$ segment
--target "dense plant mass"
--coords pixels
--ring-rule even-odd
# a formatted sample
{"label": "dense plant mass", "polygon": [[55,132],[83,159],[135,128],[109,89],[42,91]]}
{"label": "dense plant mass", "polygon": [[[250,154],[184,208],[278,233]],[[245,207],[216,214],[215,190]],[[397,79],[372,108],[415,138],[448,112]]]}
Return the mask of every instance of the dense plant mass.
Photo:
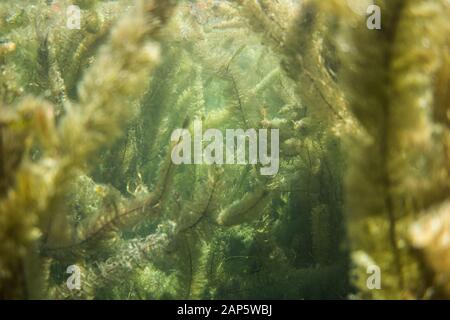
{"label": "dense plant mass", "polygon": [[[429,299],[450,297],[450,2],[446,0],[222,0],[175,1],[143,0],[40,0],[36,1],[10,0],[0,2],[0,298],[9,299],[339,299],[352,298]],[[178,128],[194,131],[194,121],[201,121],[205,129],[278,129],[280,149],[278,174],[261,175],[261,164],[173,164],[171,133]],[[376,31],[366,27],[366,9],[371,3],[381,7],[382,28]],[[80,28],[68,28],[66,10],[71,4],[80,9]],[[81,275],[80,288],[68,286],[69,269],[75,266]],[[381,273],[381,288],[372,288],[367,281],[375,265]]]}

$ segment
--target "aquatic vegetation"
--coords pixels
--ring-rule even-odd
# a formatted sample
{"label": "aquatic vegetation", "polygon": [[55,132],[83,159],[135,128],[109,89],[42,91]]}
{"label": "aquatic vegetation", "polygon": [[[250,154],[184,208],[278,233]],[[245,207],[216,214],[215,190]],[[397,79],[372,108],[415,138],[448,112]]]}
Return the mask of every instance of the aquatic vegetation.
{"label": "aquatic vegetation", "polygon": [[[446,0],[375,0],[382,10],[382,30],[367,29],[365,12],[356,11],[358,0],[340,0],[130,1],[37,1],[32,7],[24,1],[2,1],[0,8],[0,298],[80,299],[379,298],[449,298],[449,227],[449,128],[450,44],[448,40],[450,5]],[[174,163],[172,153],[184,135],[172,135],[177,129],[193,139],[200,151],[212,145],[196,142],[197,124],[220,133],[230,129],[255,132],[279,132],[279,163],[275,174],[264,175],[265,164],[246,156],[240,164],[199,162],[192,164]],[[76,4],[80,9],[80,29],[67,28],[66,7]],[[381,289],[371,289],[366,283],[373,265],[381,270]],[[79,274],[79,287],[74,288],[67,283]],[[278,154],[277,147],[269,143],[266,151]]]}
{"label": "aquatic vegetation", "polygon": [[[361,135],[353,136],[350,148],[353,155],[349,161],[349,171],[347,175],[347,195],[350,218],[349,235],[356,248],[368,252],[385,273],[384,288],[380,293],[361,289],[369,297],[394,298],[406,298],[445,297],[448,280],[442,281],[437,278],[447,277],[448,271],[431,268],[431,277],[427,278],[422,261],[416,255],[408,233],[413,221],[424,215],[436,205],[445,202],[448,196],[447,180],[447,165],[445,146],[447,142],[445,120],[448,116],[448,111],[442,112],[443,108],[448,110],[448,75],[444,81],[441,74],[448,72],[448,38],[441,33],[449,28],[450,5],[444,1],[380,1],[379,5],[384,11],[382,32],[374,32],[365,28],[354,28],[349,21],[361,19],[342,7],[339,1],[335,1],[346,21],[340,43],[343,66],[342,71],[344,87],[351,109],[362,127]],[[444,82],[445,89],[436,84],[436,78]],[[439,222],[444,228],[450,221],[444,219]],[[441,245],[448,247],[444,240]],[[450,270],[448,263],[444,269]]]}
{"label": "aquatic vegetation", "polygon": [[[141,7],[136,7],[137,16],[130,14],[118,22],[111,32],[108,42],[100,49],[96,60],[85,74],[78,90],[79,97],[76,101],[64,101],[65,114],[56,125],[53,105],[41,98],[17,97],[16,107],[2,106],[2,159],[12,159],[2,163],[2,180],[1,225],[1,295],[5,297],[38,297],[44,289],[40,279],[45,280],[42,274],[38,274],[45,263],[45,258],[38,256],[38,252],[46,251],[48,242],[71,245],[78,241],[84,241],[97,229],[104,229],[108,222],[107,218],[99,219],[84,228],[76,235],[72,235],[64,211],[60,211],[66,186],[79,170],[83,169],[85,160],[100,146],[111,141],[120,133],[120,128],[133,114],[131,97],[138,96],[145,84],[148,73],[154,66],[159,56],[156,45],[146,40],[147,36],[157,32],[158,24],[148,24],[147,19],[152,19],[152,6],[148,13]],[[57,63],[47,56],[47,62],[37,58],[36,70],[44,64]],[[39,54],[43,50],[38,36],[37,50]],[[165,10],[156,6],[159,14],[165,14]],[[129,108],[123,108],[123,104],[128,104]],[[13,173],[15,177],[7,177]],[[151,1],[147,6],[154,5]]]}

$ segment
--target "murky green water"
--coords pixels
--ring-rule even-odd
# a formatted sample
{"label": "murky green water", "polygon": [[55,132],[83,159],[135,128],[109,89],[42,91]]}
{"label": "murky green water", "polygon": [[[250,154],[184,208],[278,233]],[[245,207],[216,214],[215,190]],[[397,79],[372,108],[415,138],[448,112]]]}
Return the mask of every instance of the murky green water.
{"label": "murky green water", "polygon": [[448,175],[450,54],[448,37],[450,6],[446,0],[344,1],[287,0],[197,1],[58,1],[2,1],[0,8],[0,297],[6,299],[410,299],[449,298],[450,255],[448,237],[449,208]]}

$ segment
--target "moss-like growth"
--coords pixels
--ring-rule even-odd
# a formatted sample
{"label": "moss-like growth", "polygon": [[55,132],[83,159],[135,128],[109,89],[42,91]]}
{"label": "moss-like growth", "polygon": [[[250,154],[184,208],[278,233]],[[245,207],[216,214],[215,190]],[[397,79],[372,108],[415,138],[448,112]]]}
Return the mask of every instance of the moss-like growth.
{"label": "moss-like growth", "polygon": [[[110,1],[38,1],[35,6],[13,0],[0,3],[0,298],[100,299],[371,298],[432,298],[449,296],[448,253],[449,141],[449,44],[448,39],[450,8],[446,0],[375,0],[382,10],[382,30],[366,29],[366,16],[351,6],[355,1],[290,0],[182,1],[132,0]],[[201,120],[205,129],[279,129],[279,172],[273,176],[260,175],[260,164],[230,165],[175,165],[171,159],[173,129],[182,128],[192,132],[195,120]],[[80,30],[66,28],[65,10],[72,3],[81,9]],[[371,290],[367,285],[367,271],[374,265],[381,267],[382,290]],[[80,289],[67,286],[68,266],[80,271]]]}

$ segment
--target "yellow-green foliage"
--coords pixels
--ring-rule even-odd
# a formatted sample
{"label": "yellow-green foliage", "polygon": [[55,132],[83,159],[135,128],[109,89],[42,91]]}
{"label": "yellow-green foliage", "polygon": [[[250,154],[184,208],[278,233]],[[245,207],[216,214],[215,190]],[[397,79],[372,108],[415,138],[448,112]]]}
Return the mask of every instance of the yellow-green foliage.
{"label": "yellow-green foliage", "polygon": [[[433,283],[426,283],[425,274],[420,272],[418,259],[409,252],[407,232],[411,219],[432,202],[420,187],[424,179],[435,188],[440,180],[433,178],[433,171],[445,169],[448,165],[443,163],[441,169],[422,165],[438,155],[430,151],[444,142],[433,139],[433,135],[441,130],[433,122],[433,113],[439,100],[434,97],[436,75],[446,69],[445,61],[448,51],[442,31],[449,28],[448,20],[449,6],[445,1],[400,0],[396,1],[374,1],[382,9],[382,30],[370,30],[364,27],[366,17],[358,14],[341,1],[331,2],[330,7],[341,20],[336,44],[339,48],[342,65],[341,77],[343,88],[351,109],[362,128],[361,134],[349,137],[349,151],[351,155],[347,179],[347,200],[350,241],[354,250],[364,250],[383,271],[384,289],[378,292],[367,290],[364,279],[357,284],[362,296],[381,298],[426,298],[429,291],[420,291],[423,286],[433,286]],[[448,191],[440,190],[441,199],[448,197]],[[365,267],[357,264],[356,269]]]}
{"label": "yellow-green foliage", "polygon": [[[355,10],[359,0],[257,0],[214,1],[100,0],[59,1],[57,5],[38,0],[35,6],[13,0],[0,3],[0,298],[151,298],[424,298],[449,297],[448,241],[450,174],[450,104],[449,1],[440,0],[374,0],[382,9],[382,30],[367,30],[365,13]],[[259,175],[259,165],[175,165],[171,160],[171,132],[178,127],[193,131],[194,120],[202,120],[204,128],[280,129],[279,174],[269,177]],[[81,6],[81,30],[68,30],[62,12],[71,3]],[[382,290],[368,290],[366,269],[374,264],[381,268]],[[81,290],[68,289],[66,267],[75,264],[82,270]]]}
{"label": "yellow-green foliage", "polygon": [[[100,146],[111,141],[120,134],[120,128],[134,115],[131,107],[124,108],[124,103],[130,103],[130,98],[138,97],[142,92],[149,73],[159,57],[157,44],[147,41],[148,35],[156,32],[158,23],[148,24],[148,18],[152,19],[151,13],[146,14],[143,5],[154,6],[153,1],[140,4],[116,24],[112,31],[108,41],[100,50],[95,62],[86,73],[79,88],[79,98],[77,103],[66,101],[64,105],[66,114],[60,123],[56,126],[52,105],[33,98],[22,99],[15,108],[2,106],[2,114],[1,141],[7,146],[2,148],[1,159],[15,159],[14,164],[9,160],[2,169],[2,186],[6,182],[6,187],[3,191],[0,206],[0,279],[0,296],[5,298],[38,297],[37,288],[28,287],[34,277],[39,277],[30,265],[37,262],[28,260],[34,259],[36,246],[43,244],[51,237],[53,241],[60,239],[63,243],[69,240],[63,236],[68,231],[65,223],[66,217],[51,210],[60,199],[66,185],[77,169],[82,168],[86,159]],[[40,148],[38,157],[32,155],[33,148]],[[5,154],[9,147],[12,154]],[[6,176],[14,174],[11,179]]]}
{"label": "yellow-green foliage", "polygon": [[[355,252],[354,257],[368,257],[363,259],[355,258],[355,272],[362,274],[355,283],[361,298],[426,298],[443,295],[439,288],[446,286],[438,275],[442,273],[442,265],[432,272],[435,282],[427,280],[428,271],[420,269],[423,261],[411,252],[409,227],[417,215],[424,214],[423,210],[448,199],[448,145],[449,69],[448,30],[449,4],[445,1],[405,0],[373,2],[381,8],[382,30],[368,30],[365,12],[370,2],[352,1],[302,1],[297,18],[282,16],[292,26],[286,37],[282,36],[285,24],[267,16],[267,8],[287,6],[282,2],[270,5],[265,2],[238,1],[254,30],[260,32],[272,49],[283,54],[286,72],[299,84],[297,91],[305,104],[314,106],[314,121],[339,121],[334,124],[334,133],[345,136],[348,165],[346,184],[346,204],[350,244]],[[366,262],[371,261],[383,270],[383,290],[369,290],[366,286]],[[288,140],[292,151],[299,142]],[[322,111],[327,108],[331,110],[330,119]],[[438,222],[445,225],[446,214]],[[357,121],[349,115],[348,110],[352,112]]]}

